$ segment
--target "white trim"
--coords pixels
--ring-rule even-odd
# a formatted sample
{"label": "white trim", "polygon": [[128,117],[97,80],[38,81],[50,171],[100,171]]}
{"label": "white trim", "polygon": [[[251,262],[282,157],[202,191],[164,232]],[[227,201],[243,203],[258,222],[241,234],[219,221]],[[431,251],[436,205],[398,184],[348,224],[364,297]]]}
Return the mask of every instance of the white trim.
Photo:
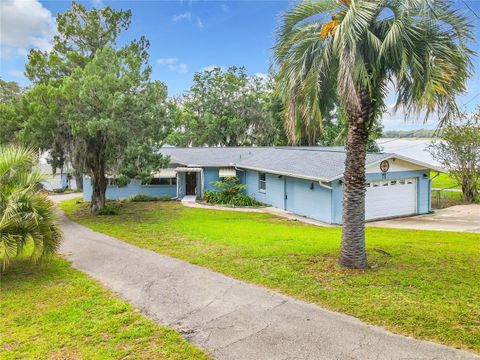
{"label": "white trim", "polygon": [[152,175],[156,178],[175,178],[177,174],[177,170],[174,168],[161,168],[161,169]]}
{"label": "white trim", "polygon": [[391,156],[368,164],[367,166],[372,166],[380,163],[385,160],[396,159],[402,160],[419,166],[425,169],[428,169],[443,173],[448,173],[448,171],[442,168],[429,164],[409,158],[395,153],[391,155]]}
{"label": "white trim", "polygon": [[200,167],[177,167],[176,170],[178,172],[201,172],[204,170]]}
{"label": "white trim", "polygon": [[203,198],[204,186],[204,180],[203,167],[202,170],[200,172],[200,198]]}
{"label": "white trim", "polygon": [[332,190],[332,187],[328,185],[327,185],[322,181],[318,181],[318,182],[320,186],[330,190]]}

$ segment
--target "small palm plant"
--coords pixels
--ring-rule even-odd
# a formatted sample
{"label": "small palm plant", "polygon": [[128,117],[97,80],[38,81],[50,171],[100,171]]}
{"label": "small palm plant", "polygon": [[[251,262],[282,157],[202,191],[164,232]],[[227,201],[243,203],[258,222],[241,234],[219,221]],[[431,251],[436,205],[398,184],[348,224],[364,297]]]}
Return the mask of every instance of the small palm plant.
{"label": "small palm plant", "polygon": [[4,271],[15,257],[28,251],[31,255],[31,259],[35,261],[42,257],[55,253],[60,243],[62,236],[57,220],[53,203],[49,200],[45,194],[40,193],[39,183],[42,179],[41,174],[34,169],[37,159],[35,152],[30,149],[19,147],[11,146],[7,147],[0,147],[0,271]]}

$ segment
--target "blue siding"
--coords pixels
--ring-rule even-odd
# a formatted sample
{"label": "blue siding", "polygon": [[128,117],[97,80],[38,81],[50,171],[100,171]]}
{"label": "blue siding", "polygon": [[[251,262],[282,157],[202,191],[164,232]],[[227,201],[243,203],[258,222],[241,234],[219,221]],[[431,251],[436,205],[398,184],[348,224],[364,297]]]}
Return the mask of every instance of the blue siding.
{"label": "blue siding", "polygon": [[209,190],[213,191],[216,190],[214,186],[213,187],[212,182],[218,181],[220,180],[219,175],[219,168],[203,168],[204,186],[204,192],[205,190]]}
{"label": "blue siding", "polygon": [[[220,168],[216,167],[205,167],[207,168],[203,168],[204,187],[204,191],[207,190],[214,191],[217,189],[211,184],[214,182],[222,180],[219,176],[219,172]],[[240,182],[244,183],[244,172],[242,171],[237,170],[236,175]]]}
{"label": "blue siding", "polygon": [[286,210],[291,212],[321,221],[331,223],[331,197],[332,191],[319,185],[318,181],[313,181],[294,178],[286,178],[286,193],[287,191]]}
{"label": "blue siding", "polygon": [[[292,178],[270,174],[266,173],[266,189],[265,193],[258,191],[258,172],[254,171],[246,171],[245,182],[247,186],[246,193],[261,202],[281,209],[285,209],[292,212],[315,219],[326,222],[331,222],[331,191],[319,185],[318,182]],[[314,186],[313,190],[310,189],[312,182]]]}
{"label": "blue siding", "polygon": [[247,170],[249,171],[245,171],[245,183],[247,186],[246,193],[250,196],[259,201],[265,204],[271,204],[267,201],[267,197],[266,195],[269,190],[269,184],[267,181],[266,186],[266,192],[260,192],[258,189],[258,173],[259,172]]}
{"label": "blue siding", "polygon": [[[106,200],[114,200],[127,199],[138,194],[145,194],[151,196],[160,196],[168,195],[172,197],[176,197],[176,185],[141,185],[141,180],[132,180],[126,187],[111,186],[107,186],[106,195]],[[90,201],[91,199],[92,190],[91,179],[87,177],[84,177],[83,197],[85,201]]]}
{"label": "blue siding", "polygon": [[284,176],[274,175],[270,174],[266,174],[266,203],[271,205],[277,208],[285,209],[285,183],[286,177]]}
{"label": "blue siding", "polygon": [[[388,172],[385,179],[416,178],[417,186],[417,214],[425,214],[431,212],[430,195],[430,170],[419,170],[417,171]],[[333,213],[332,222],[335,224],[342,224],[343,200],[343,187],[339,180],[332,183],[333,191],[333,202],[332,200]],[[367,180],[382,180],[382,173],[374,173],[372,174],[367,174]]]}

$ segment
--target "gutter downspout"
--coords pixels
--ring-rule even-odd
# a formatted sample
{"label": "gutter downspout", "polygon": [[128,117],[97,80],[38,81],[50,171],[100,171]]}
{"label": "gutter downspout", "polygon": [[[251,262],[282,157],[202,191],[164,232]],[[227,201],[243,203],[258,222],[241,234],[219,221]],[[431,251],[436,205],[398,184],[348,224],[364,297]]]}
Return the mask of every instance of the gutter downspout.
{"label": "gutter downspout", "polygon": [[247,173],[245,169],[241,169],[236,166],[234,166],[234,169],[237,171],[243,172],[244,174],[244,184],[246,184],[246,175]]}
{"label": "gutter downspout", "polygon": [[203,172],[203,168],[201,168],[200,175],[200,198],[203,198],[204,179]]}
{"label": "gutter downspout", "polygon": [[332,190],[332,187],[325,184],[321,181],[318,181],[319,185],[324,188],[331,190]]}
{"label": "gutter downspout", "polygon": [[176,178],[176,195],[174,199],[176,199],[174,200],[178,199],[179,195],[179,175],[177,171]]}

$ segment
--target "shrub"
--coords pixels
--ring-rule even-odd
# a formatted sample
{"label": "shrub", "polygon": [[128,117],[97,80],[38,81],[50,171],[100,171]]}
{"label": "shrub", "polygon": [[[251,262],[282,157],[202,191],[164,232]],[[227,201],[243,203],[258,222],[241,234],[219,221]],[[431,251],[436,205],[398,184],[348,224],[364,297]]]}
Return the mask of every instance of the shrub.
{"label": "shrub", "polygon": [[130,200],[132,202],[142,202],[157,201],[161,199],[157,196],[152,196],[145,194],[141,193],[130,197],[129,201]]}
{"label": "shrub", "polygon": [[167,194],[161,196],[161,200],[165,201],[169,201],[172,200],[172,196]]}
{"label": "shrub", "polygon": [[220,181],[213,182],[212,184],[223,197],[227,198],[244,192],[247,186],[240,183],[237,177],[227,177]]}
{"label": "shrub", "polygon": [[40,173],[32,168],[38,163],[35,151],[21,147],[11,146],[7,147],[0,147],[0,271],[5,270],[12,260],[29,249],[33,249],[30,258],[34,260],[55,253],[60,244],[62,236],[55,213],[54,205],[40,189],[38,185],[43,179]]}
{"label": "shrub", "polygon": [[110,204],[105,204],[104,208],[100,209],[97,213],[99,215],[118,215],[119,213],[120,212],[118,207],[114,205]]}
{"label": "shrub", "polygon": [[216,204],[221,204],[233,206],[237,207],[250,206],[258,206],[263,205],[251,197],[245,194],[246,185],[239,183],[237,178],[233,177],[229,178],[226,178],[222,181],[217,181],[212,184],[219,190],[215,191],[205,191],[204,198],[207,203]]}

